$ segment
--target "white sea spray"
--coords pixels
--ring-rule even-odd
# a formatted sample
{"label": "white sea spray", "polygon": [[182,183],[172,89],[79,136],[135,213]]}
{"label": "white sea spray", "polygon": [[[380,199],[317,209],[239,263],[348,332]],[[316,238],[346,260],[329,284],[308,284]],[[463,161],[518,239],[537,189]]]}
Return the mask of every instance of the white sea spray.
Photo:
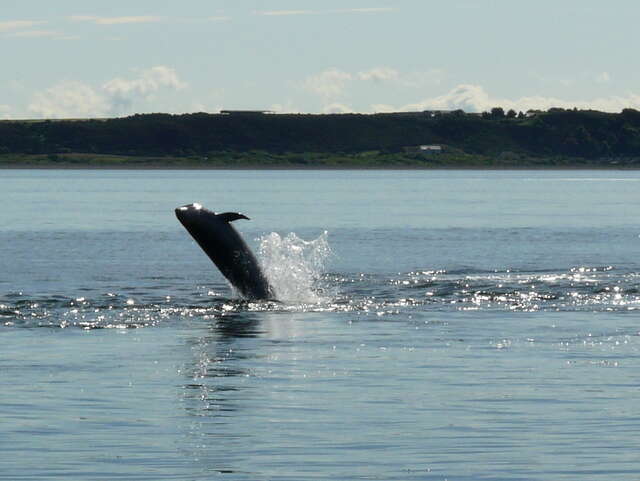
{"label": "white sea spray", "polygon": [[317,303],[325,300],[321,283],[321,277],[325,269],[325,264],[331,253],[328,238],[328,234],[325,230],[317,239],[309,241],[303,240],[294,233],[290,233],[283,237],[279,234],[274,232],[259,238],[259,255],[262,267],[271,285],[278,300],[288,303]]}

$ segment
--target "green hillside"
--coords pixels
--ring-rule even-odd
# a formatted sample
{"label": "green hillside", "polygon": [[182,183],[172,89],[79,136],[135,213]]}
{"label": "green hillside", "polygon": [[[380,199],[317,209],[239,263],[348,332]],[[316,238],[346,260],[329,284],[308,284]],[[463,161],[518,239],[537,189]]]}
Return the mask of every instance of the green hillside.
{"label": "green hillside", "polygon": [[[379,114],[302,115],[234,112],[226,114],[149,114],[110,119],[23,121],[0,121],[0,162],[7,164],[131,165],[274,166],[438,166],[504,166],[515,167],[565,165],[640,167],[640,112],[629,108],[618,114],[589,111],[553,109],[547,112],[531,112],[526,115],[496,108],[485,114],[466,114],[462,111]],[[441,153],[420,151],[420,145],[440,146]]]}

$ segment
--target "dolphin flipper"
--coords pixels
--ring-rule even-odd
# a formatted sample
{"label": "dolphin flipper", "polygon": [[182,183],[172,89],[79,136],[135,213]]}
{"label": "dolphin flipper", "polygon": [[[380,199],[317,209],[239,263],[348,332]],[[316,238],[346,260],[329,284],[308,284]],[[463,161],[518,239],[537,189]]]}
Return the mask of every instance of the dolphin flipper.
{"label": "dolphin flipper", "polygon": [[227,222],[231,222],[239,219],[243,219],[250,220],[248,217],[239,213],[227,212],[225,213],[217,214],[217,217],[221,220]]}

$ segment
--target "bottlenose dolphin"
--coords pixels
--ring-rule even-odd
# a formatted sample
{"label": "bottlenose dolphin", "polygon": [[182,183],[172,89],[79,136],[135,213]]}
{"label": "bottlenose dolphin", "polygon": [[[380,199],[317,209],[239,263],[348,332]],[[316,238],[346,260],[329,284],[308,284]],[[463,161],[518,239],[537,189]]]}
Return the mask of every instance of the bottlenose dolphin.
{"label": "bottlenose dolphin", "polygon": [[240,219],[250,219],[242,214],[229,212],[217,214],[203,207],[197,203],[193,203],[176,208],[175,212],[178,219],[232,285],[240,292],[243,297],[250,299],[273,299],[272,290],[255,257],[245,242],[230,222]]}

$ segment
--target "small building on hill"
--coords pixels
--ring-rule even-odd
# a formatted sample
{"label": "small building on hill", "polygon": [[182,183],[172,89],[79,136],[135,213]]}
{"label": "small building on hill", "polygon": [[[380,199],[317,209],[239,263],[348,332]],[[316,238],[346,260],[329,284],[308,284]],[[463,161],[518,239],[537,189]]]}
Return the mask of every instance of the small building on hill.
{"label": "small building on hill", "polygon": [[424,145],[410,146],[404,147],[404,151],[408,153],[417,153],[425,155],[430,155],[439,154],[443,152],[443,145],[426,144],[422,144]]}

